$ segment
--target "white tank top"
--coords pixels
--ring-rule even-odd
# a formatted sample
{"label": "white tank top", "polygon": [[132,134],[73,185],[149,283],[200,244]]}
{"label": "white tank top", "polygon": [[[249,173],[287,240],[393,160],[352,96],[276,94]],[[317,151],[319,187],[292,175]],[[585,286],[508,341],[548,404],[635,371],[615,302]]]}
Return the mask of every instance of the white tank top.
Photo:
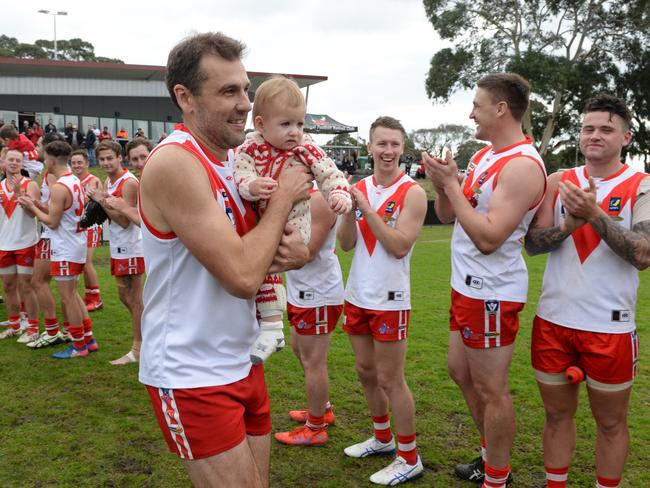
{"label": "white tank top", "polygon": [[[590,224],[586,224],[562,242],[559,248],[549,254],[544,275],[541,296],[538,303],[537,315],[550,322],[574,329],[606,333],[627,333],[635,330],[635,315],[637,292],[639,281],[637,269],[612,251],[610,247],[603,241]],[[625,229],[632,229],[632,213],[639,184],[647,175],[624,165],[620,171],[606,179],[594,178],[597,189],[597,200],[604,211],[611,216]],[[585,166],[563,172],[561,181],[570,181],[580,188],[588,187],[588,178]],[[554,225],[560,225],[565,217],[565,211],[557,193],[554,204]]]}
{"label": "white tank top", "polygon": [[[40,197],[40,201],[47,204],[49,202],[50,190],[49,185],[47,179],[49,172],[46,170],[43,175],[40,190],[41,195]],[[50,239],[50,228],[42,224],[41,229],[41,239]]]}
{"label": "white tank top", "polygon": [[66,173],[57,180],[55,185],[61,185],[66,188],[72,197],[72,205],[64,210],[59,226],[55,229],[50,230],[51,261],[67,261],[77,263],[85,263],[87,250],[86,248],[87,240],[86,235],[83,229],[78,226],[82,215],[85,202],[85,197],[79,179],[71,173]]}
{"label": "white tank top", "polygon": [[[140,228],[131,221],[126,229],[115,222],[109,220],[109,228],[110,256],[114,259],[127,259],[143,256],[142,243],[142,236]],[[107,192],[116,197],[121,197],[124,183],[129,179],[137,179],[132,173],[125,169],[123,173],[113,184],[108,180]]]}
{"label": "white tank top", "polygon": [[[487,255],[481,253],[458,222],[455,223],[451,241],[452,263],[451,285],[454,290],[467,297],[484,300],[498,300],[522,303],[527,302],[528,282],[528,273],[522,254],[523,239],[534,216],[543,198],[528,210],[515,230],[494,253]],[[463,186],[463,192],[474,208],[481,214],[488,214],[490,199],[497,185],[500,172],[511,159],[519,157],[526,157],[535,161],[546,175],[541,157],[531,143],[530,139],[526,139],[494,153],[491,145],[484,148],[474,155],[468,167],[468,173]]]}
{"label": "white tank top", "polygon": [[336,253],[336,224],[330,230],[320,250],[313,260],[299,269],[286,272],[287,301],[293,306],[305,308],[312,308],[343,304],[344,298],[344,290],[340,265]]}
{"label": "white tank top", "polygon": [[[250,348],[259,330],[255,314],[254,299],[244,300],[230,295],[219,282],[189,251],[174,233],[162,234],[152,227],[140,208],[147,278],[144,289],[144,309],[142,317],[142,332],[143,340],[140,359],[139,381],[150,386],[168,388],[192,388],[230,384],[248,376],[251,367]],[[175,145],[193,154],[204,167],[217,201],[231,219],[233,226],[240,235],[247,231],[254,214],[249,211],[246,217],[242,212],[244,207],[234,187],[230,163],[224,165],[214,156],[206,152],[183,125],[179,125],[176,130],[153,150],[150,157],[165,145]],[[232,184],[223,179],[229,177]]]}
{"label": "white tank top", "polygon": [[[0,206],[2,207],[0,211],[0,250],[5,251],[14,251],[30,247],[37,243],[39,239],[37,223],[36,218],[27,214],[17,202],[17,196],[9,187],[7,178],[0,182]],[[29,178],[21,177],[21,187],[25,192],[29,182]]]}
{"label": "white tank top", "polygon": [[[374,310],[406,310],[411,308],[410,299],[410,260],[412,248],[407,255],[399,259],[388,253],[376,237],[362,214],[357,209],[356,222],[357,236],[354,254],[345,290],[345,300],[359,307]],[[402,172],[395,181],[386,187],[376,184],[374,176],[369,176],[354,185],[366,196],[370,205],[384,220],[391,227],[395,227],[408,190],[417,183]]]}

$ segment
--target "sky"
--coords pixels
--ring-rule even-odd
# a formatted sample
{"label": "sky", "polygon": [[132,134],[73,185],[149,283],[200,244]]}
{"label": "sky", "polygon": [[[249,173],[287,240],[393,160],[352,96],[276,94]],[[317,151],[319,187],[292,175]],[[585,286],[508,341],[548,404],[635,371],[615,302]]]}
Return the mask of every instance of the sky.
{"label": "sky", "polygon": [[53,39],[53,16],[36,13],[41,9],[69,12],[67,16],[57,17],[57,39],[68,39],[78,37],[93,44],[96,55],[121,59],[130,64],[165,65],[169,51],[179,40],[195,32],[220,31],[245,43],[248,48],[244,63],[249,71],[327,76],[328,80],[310,87],[308,106],[309,113],[325,113],[342,123],[359,127],[359,136],[366,138],[371,122],[380,115],[390,115],[401,120],[407,131],[450,123],[474,126],[468,117],[471,107],[472,93],[464,92],[453,96],[447,104],[433,104],[427,97],[424,84],[431,58],[436,51],[449,45],[441,41],[426,18],[422,0],[351,0],[347,2],[320,0],[199,0],[144,2],[129,2],[125,8],[109,3],[100,4],[81,1],[37,1],[31,2],[3,2],[1,33],[30,44],[39,39]]}

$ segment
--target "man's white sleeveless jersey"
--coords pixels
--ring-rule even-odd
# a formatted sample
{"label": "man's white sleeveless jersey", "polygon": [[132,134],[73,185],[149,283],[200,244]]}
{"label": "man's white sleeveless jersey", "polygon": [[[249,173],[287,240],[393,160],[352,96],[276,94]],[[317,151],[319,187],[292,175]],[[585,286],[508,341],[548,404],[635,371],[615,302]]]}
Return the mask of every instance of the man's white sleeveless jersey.
{"label": "man's white sleeveless jersey", "polygon": [[287,299],[292,306],[306,308],[312,308],[343,304],[344,298],[344,290],[340,265],[336,253],[336,224],[329,231],[323,245],[313,260],[299,269],[285,272],[286,279]]}
{"label": "man's white sleeveless jersey", "polygon": [[[36,244],[39,238],[36,218],[26,213],[17,201],[17,195],[9,188],[8,179],[0,181],[0,250],[5,251],[13,251],[27,248]],[[29,182],[29,178],[21,177],[20,185],[23,191],[26,191]]]}
{"label": "man's white sleeveless jersey", "polygon": [[[229,384],[246,377],[251,369],[250,350],[259,330],[255,312],[254,299],[245,300],[230,295],[213,275],[195,258],[174,233],[162,234],[152,227],[140,208],[145,262],[148,273],[144,289],[144,309],[142,317],[142,330],[143,340],[140,361],[139,381],[150,386],[168,388],[191,388]],[[231,220],[233,226],[240,235],[247,231],[253,213],[242,214],[244,207],[233,185],[227,184],[225,178],[234,183],[230,163],[224,164],[202,147],[180,123],[176,130],[152,151],[151,156],[164,146],[175,145],[193,154],[203,165],[218,203]]]}
{"label": "man's white sleeveless jersey", "polygon": [[[109,221],[109,238],[110,256],[114,259],[127,259],[143,256],[142,243],[142,236],[140,227],[129,221],[128,228],[124,228],[114,221]],[[123,173],[113,184],[108,180],[107,192],[116,197],[121,197],[124,183],[129,179],[138,179],[129,171],[124,169]]]}
{"label": "man's white sleeveless jersey", "polygon": [[[603,333],[627,333],[635,330],[635,315],[637,291],[639,281],[637,269],[619,256],[603,241],[590,224],[585,224],[562,242],[559,248],[549,254],[543,280],[542,293],[538,304],[537,315],[550,322],[570,328]],[[620,171],[606,179],[594,178],[597,189],[597,200],[603,210],[627,230],[632,228],[633,209],[639,183],[648,176],[625,165]],[[585,166],[563,171],[561,181],[569,181],[581,188],[589,187]],[[560,225],[565,217],[565,210],[557,193],[554,204],[554,225]]]}
{"label": "man's white sleeveless jersey", "polygon": [[[527,212],[515,230],[494,253],[487,255],[481,253],[458,222],[455,223],[451,242],[452,262],[451,287],[462,295],[475,299],[507,301],[525,303],[527,299],[528,283],[528,273],[522,254],[523,239],[534,216],[543,199],[543,196]],[[535,161],[546,175],[542,159],[528,138],[497,152],[493,151],[492,146],[487,146],[474,155],[468,167],[468,173],[463,186],[463,193],[477,211],[482,214],[488,213],[490,199],[497,185],[500,172],[508,162],[515,158],[526,157]]]}
{"label": "man's white sleeveless jersey", "polygon": [[[411,308],[410,299],[410,260],[412,248],[404,258],[399,259],[388,253],[373,233],[364,216],[357,210],[356,222],[357,236],[353,259],[345,290],[345,300],[359,307],[374,310],[406,310]],[[370,205],[390,227],[394,227],[400,215],[407,192],[413,186],[418,183],[402,172],[395,181],[386,187],[377,184],[373,175],[369,176],[354,185],[366,196]]]}
{"label": "man's white sleeveless jersey", "polygon": [[[43,175],[40,190],[40,201],[45,204],[48,204],[50,195],[50,190],[49,185],[47,179],[49,172],[46,170]],[[41,239],[50,239],[50,229],[45,225],[41,225]]]}
{"label": "man's white sleeveless jersey", "polygon": [[72,198],[72,205],[64,209],[59,226],[55,229],[50,230],[51,261],[67,261],[77,263],[85,263],[87,250],[86,245],[87,240],[85,232],[79,225],[85,202],[85,197],[79,179],[71,173],[66,173],[59,178],[54,185],[60,185],[66,188]]}

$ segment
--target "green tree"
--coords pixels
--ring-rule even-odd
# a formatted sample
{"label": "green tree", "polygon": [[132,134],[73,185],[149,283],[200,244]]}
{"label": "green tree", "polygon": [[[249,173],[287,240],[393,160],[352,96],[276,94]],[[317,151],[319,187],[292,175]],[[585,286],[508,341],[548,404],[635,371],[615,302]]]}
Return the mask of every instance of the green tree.
{"label": "green tree", "polygon": [[474,139],[470,139],[460,144],[454,154],[454,158],[456,162],[459,169],[466,169],[469,162],[472,156],[481,149],[487,145],[482,142],[478,141]]}
{"label": "green tree", "polygon": [[341,134],[337,134],[324,145],[327,146],[337,146],[358,147],[358,156],[367,156],[367,142],[364,138],[360,137],[354,138],[348,133],[343,133]]}
{"label": "green tree", "polygon": [[[27,43],[21,43],[15,38],[2,35],[0,38],[0,56],[27,59],[54,59],[54,45],[53,41],[40,39],[31,44]],[[119,63],[124,63],[119,59],[109,58],[96,56],[94,52],[94,46],[90,43],[79,38],[75,38],[67,40],[57,40],[57,54],[59,59],[70,61],[106,62]]]}
{"label": "green tree", "polygon": [[444,148],[449,148],[453,151],[460,145],[472,137],[472,130],[467,126],[452,124],[442,124],[437,127],[425,129],[419,129],[412,131],[409,135],[418,151],[425,151],[437,155],[441,154]]}
{"label": "green tree", "polygon": [[524,128],[530,134],[536,134],[541,154],[559,150],[573,138],[571,123],[582,109],[585,99],[597,91],[614,88],[617,76],[624,76],[628,69],[625,53],[629,45],[646,46],[650,30],[649,0],[629,0],[623,3],[609,0],[509,0],[498,2],[486,0],[424,0],[426,15],[442,39],[453,43],[453,47],[440,50],[434,54],[426,81],[427,94],[435,101],[446,101],[455,91],[473,87],[480,77],[490,72],[503,71],[517,72],[531,81],[535,100],[539,103],[524,122]]}

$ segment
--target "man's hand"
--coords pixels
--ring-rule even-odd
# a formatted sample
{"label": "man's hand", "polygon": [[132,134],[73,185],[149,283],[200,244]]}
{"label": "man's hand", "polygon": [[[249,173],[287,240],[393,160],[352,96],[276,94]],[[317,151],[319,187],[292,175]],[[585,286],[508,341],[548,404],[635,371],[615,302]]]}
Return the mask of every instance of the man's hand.
{"label": "man's hand", "polygon": [[434,157],[425,152],[422,153],[422,158],[425,168],[425,172],[436,188],[443,190],[451,185],[458,185],[458,168],[456,162],[454,161],[450,151],[446,151],[445,159]]}
{"label": "man's hand", "polygon": [[36,207],[36,203],[34,199],[30,196],[28,195],[23,195],[18,197],[17,202],[24,208],[31,211],[32,210]]}
{"label": "man's hand", "polygon": [[569,181],[559,183],[559,192],[562,204],[569,213],[576,217],[589,221],[600,215],[602,211],[598,205],[596,198],[596,187],[593,179],[589,177],[589,187],[586,189],[581,189]]}
{"label": "man's hand", "polygon": [[123,212],[130,207],[122,198],[117,198],[111,195],[107,195],[103,200],[102,203],[104,207],[110,210],[114,210],[119,212]]}
{"label": "man's hand", "polygon": [[86,192],[86,196],[91,199],[98,203],[102,204],[105,199],[111,195],[99,188],[95,188],[87,187]]}
{"label": "man's hand", "polygon": [[560,228],[561,231],[567,234],[571,234],[576,230],[586,224],[586,219],[579,218],[570,213],[567,213],[565,218],[563,222],[561,223]]}
{"label": "man's hand", "polygon": [[291,224],[286,225],[277,251],[272,264],[268,272],[269,274],[278,273],[293,269],[298,269],[305,265],[309,260],[309,249],[303,242],[301,235],[297,228]]}
{"label": "man's hand", "polygon": [[21,186],[21,175],[8,175],[7,178],[8,187],[10,188],[12,192],[18,195],[21,195],[22,191]]}
{"label": "man's hand", "polygon": [[350,190],[352,197],[353,197],[357,207],[362,214],[366,215],[370,212],[374,211],[366,198],[360,190],[354,186],[351,186]]}
{"label": "man's hand", "polygon": [[269,199],[272,193],[276,190],[278,186],[278,182],[272,178],[268,177],[256,177],[249,185],[249,190],[252,195],[260,199],[265,200]]}
{"label": "man's hand", "polygon": [[294,204],[309,198],[308,192],[312,187],[312,177],[305,165],[296,165],[295,166],[285,167],[282,171],[278,180],[278,187],[271,198],[284,198],[288,199]]}

